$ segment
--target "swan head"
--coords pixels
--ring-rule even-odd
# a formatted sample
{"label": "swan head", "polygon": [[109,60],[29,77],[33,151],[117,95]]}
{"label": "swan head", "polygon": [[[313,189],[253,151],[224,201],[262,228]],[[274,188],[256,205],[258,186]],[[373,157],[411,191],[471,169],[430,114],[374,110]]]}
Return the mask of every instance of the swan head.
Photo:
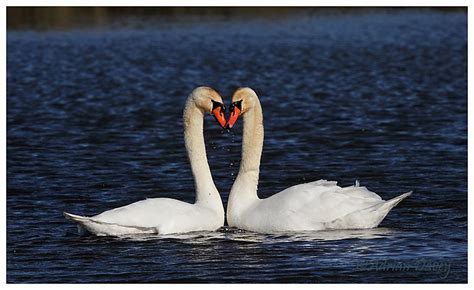
{"label": "swan head", "polygon": [[221,96],[213,89],[209,87],[199,87],[194,90],[192,94],[194,103],[195,103],[196,107],[204,113],[207,112],[214,116],[214,117],[223,129],[226,125],[225,112],[225,107],[222,100]]}
{"label": "swan head", "polygon": [[256,102],[258,102],[258,97],[256,93],[251,88],[245,87],[247,88],[240,88],[235,91],[232,97],[232,103],[230,107],[230,117],[227,123],[226,128],[232,128],[235,123],[239,117],[239,116],[243,115],[255,106]]}

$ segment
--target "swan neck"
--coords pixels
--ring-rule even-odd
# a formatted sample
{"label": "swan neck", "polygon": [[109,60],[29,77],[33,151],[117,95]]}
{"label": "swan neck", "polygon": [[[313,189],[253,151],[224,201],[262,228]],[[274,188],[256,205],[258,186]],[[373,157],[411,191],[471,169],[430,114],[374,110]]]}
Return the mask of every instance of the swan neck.
{"label": "swan neck", "polygon": [[242,154],[239,172],[230,194],[228,203],[233,205],[240,204],[244,207],[246,202],[250,202],[258,199],[257,192],[259,174],[259,170],[264,138],[263,117],[261,106],[257,99],[256,105],[243,115],[243,125]]}
{"label": "swan neck", "polygon": [[222,205],[221,199],[213,180],[207,158],[203,132],[204,114],[196,105],[191,95],[186,102],[183,116],[184,122],[184,134],[185,144],[190,163],[196,189],[196,203],[203,203],[213,207]]}
{"label": "swan neck", "polygon": [[248,173],[256,174],[257,178],[258,178],[260,164],[264,138],[263,117],[262,110],[259,102],[257,101],[255,106],[247,112],[243,117],[243,128],[242,151],[242,161],[240,165],[239,174],[250,174]]}

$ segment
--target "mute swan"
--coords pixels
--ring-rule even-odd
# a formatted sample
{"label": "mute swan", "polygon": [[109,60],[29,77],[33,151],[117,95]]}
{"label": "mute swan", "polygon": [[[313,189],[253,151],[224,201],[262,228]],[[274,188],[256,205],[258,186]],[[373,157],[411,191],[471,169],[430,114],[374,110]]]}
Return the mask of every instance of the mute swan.
{"label": "mute swan", "polygon": [[261,106],[257,95],[251,88],[241,88],[234,93],[227,127],[231,128],[241,115],[243,120],[242,158],[238,175],[231,189],[227,210],[227,218],[229,226],[251,231],[263,233],[268,233],[280,231],[300,231],[334,229],[364,229],[376,227],[394,206],[411,194],[411,191],[387,201],[382,200],[379,196],[356,183],[356,185],[342,188],[334,181],[321,180],[293,186],[265,199],[257,198],[257,188],[259,176],[259,169],[264,137],[263,118]]}
{"label": "mute swan", "polygon": [[64,212],[66,218],[77,223],[80,234],[87,232],[98,235],[114,235],[152,233],[161,234],[180,233],[205,230],[216,230],[224,225],[224,210],[220,195],[213,181],[207,159],[203,134],[203,122],[204,114],[208,112],[213,115],[223,128],[226,122],[224,115],[225,108],[219,94],[211,88],[205,87],[198,87],[187,98],[183,115],[185,144],[194,178],[196,190],[196,202],[192,204],[169,198],[155,198],[139,201],[129,205],[109,210],[92,217],[84,217]]}

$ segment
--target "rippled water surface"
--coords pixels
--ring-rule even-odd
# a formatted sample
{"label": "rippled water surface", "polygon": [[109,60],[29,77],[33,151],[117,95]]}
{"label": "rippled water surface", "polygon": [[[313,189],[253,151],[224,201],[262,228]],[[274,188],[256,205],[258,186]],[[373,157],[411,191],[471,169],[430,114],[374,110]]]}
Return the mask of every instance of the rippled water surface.
{"label": "rippled water surface", "polygon": [[[111,29],[53,32],[9,31],[7,37],[7,171],[7,282],[28,282],[395,282],[467,282],[467,14],[422,11],[264,20],[207,21],[202,23],[159,25],[137,29]],[[386,199],[410,190],[415,192],[391,212],[377,229],[361,231],[339,231],[261,235],[225,227],[218,231],[159,237],[153,236],[115,238],[78,236],[74,225],[63,219],[62,211],[91,215],[149,197],[169,197],[194,202],[193,182],[183,143],[181,114],[186,97],[197,85],[208,85],[218,90],[228,103],[233,91],[240,86],[251,86],[259,94],[264,112],[265,137],[259,194],[263,198],[298,183],[321,179],[336,180],[345,187],[357,180]],[[242,122],[231,132],[222,131],[209,115],[204,126],[208,155],[215,181],[225,203],[239,164]]]}

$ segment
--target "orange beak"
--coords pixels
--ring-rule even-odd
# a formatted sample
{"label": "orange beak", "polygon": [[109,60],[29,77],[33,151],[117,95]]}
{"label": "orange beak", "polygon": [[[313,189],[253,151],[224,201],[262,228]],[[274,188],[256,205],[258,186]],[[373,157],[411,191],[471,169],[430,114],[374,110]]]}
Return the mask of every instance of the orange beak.
{"label": "orange beak", "polygon": [[230,111],[230,117],[226,127],[230,129],[231,128],[232,128],[235,123],[240,115],[241,111],[241,101],[237,101],[239,102],[234,102],[231,104]]}
{"label": "orange beak", "polygon": [[213,101],[213,106],[212,113],[211,113],[215,118],[222,128],[225,128],[226,124],[226,120],[224,115],[225,109],[224,105],[220,103],[216,102]]}

